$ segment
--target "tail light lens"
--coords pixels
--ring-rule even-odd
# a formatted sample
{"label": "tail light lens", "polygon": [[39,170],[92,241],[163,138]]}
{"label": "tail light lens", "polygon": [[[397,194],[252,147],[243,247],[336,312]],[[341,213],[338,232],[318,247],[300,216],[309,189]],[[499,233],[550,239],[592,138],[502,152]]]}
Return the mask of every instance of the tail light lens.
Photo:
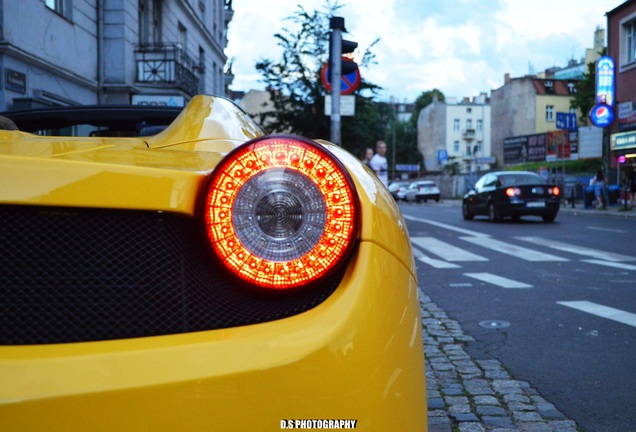
{"label": "tail light lens", "polygon": [[512,197],[516,195],[521,195],[521,190],[518,188],[514,188],[510,187],[506,189],[506,194],[508,197]]}
{"label": "tail light lens", "polygon": [[331,272],[346,258],[355,243],[358,229],[358,197],[350,177],[342,165],[324,148],[310,141],[290,136],[269,136],[250,141],[228,154],[215,169],[210,180],[205,199],[204,217],[207,236],[214,252],[227,268],[243,280],[264,288],[282,290],[306,285]]}
{"label": "tail light lens", "polygon": [[556,196],[559,196],[560,192],[560,189],[558,187],[555,187],[548,189],[548,192]]}

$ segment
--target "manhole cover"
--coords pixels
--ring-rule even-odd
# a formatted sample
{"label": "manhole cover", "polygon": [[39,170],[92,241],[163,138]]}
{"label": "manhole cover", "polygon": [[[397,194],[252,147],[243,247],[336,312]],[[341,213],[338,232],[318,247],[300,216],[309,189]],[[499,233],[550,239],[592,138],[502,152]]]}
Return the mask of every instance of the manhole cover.
{"label": "manhole cover", "polygon": [[482,328],[496,329],[508,327],[510,326],[510,323],[506,321],[496,320],[487,320],[479,323],[479,326],[484,327]]}

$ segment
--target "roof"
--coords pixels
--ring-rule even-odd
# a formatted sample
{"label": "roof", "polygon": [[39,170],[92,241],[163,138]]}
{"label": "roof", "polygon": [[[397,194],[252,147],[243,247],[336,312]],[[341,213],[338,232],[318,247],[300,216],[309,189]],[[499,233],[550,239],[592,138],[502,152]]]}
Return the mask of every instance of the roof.
{"label": "roof", "polygon": [[[532,83],[535,89],[537,94],[548,95],[568,96],[572,96],[573,93],[569,90],[568,84],[573,82],[577,80],[543,79],[533,78]],[[546,85],[546,82],[550,82],[552,85],[552,91],[547,90],[550,88]]]}

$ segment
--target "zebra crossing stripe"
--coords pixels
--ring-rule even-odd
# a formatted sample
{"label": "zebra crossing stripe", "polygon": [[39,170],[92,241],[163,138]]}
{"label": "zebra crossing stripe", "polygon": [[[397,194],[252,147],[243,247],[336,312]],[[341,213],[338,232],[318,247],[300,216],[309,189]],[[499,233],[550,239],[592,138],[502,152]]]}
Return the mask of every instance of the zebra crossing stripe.
{"label": "zebra crossing stripe", "polygon": [[636,314],[631,313],[610,307],[587,301],[559,301],[558,304],[597,316],[608,319],[631,326],[636,327]]}
{"label": "zebra crossing stripe", "polygon": [[435,268],[441,269],[444,268],[460,268],[460,266],[443,260],[434,259],[424,255],[422,255],[417,257],[418,260]]}
{"label": "zebra crossing stripe", "polygon": [[477,245],[483,247],[502,253],[510,255],[528,261],[536,262],[537,261],[548,261],[552,262],[559,261],[569,261],[568,259],[545,253],[517,246],[490,238],[460,237],[461,239]]}
{"label": "zebra crossing stripe", "polygon": [[572,245],[557,241],[536,237],[514,237],[517,239],[539,245],[575,254],[596,258],[602,258],[603,260],[620,262],[625,261],[636,261],[636,257],[629,256],[595,249]]}
{"label": "zebra crossing stripe", "polygon": [[489,273],[464,273],[465,276],[469,277],[502,287],[502,288],[515,289],[532,288],[533,286],[528,284],[516,281]]}
{"label": "zebra crossing stripe", "polygon": [[461,266],[446,261],[434,259],[427,256],[417,249],[413,247],[413,254],[415,258],[419,261],[427,264],[435,268],[440,268],[438,269],[447,268],[458,268]]}
{"label": "zebra crossing stripe", "polygon": [[421,248],[436,255],[445,260],[453,262],[460,261],[488,261],[488,259],[484,257],[471,253],[460,248],[444,242],[432,237],[414,237],[410,239],[412,243]]}
{"label": "zebra crossing stripe", "polygon": [[602,260],[595,259],[592,259],[588,260],[581,260],[584,262],[600,265],[616,268],[626,270],[631,270],[636,271],[636,265],[632,265],[628,264],[614,262]]}

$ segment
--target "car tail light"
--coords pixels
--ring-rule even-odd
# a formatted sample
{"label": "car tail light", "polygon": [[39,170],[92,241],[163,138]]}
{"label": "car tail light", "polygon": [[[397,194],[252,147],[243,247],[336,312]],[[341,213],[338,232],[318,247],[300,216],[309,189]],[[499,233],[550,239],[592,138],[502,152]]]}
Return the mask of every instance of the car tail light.
{"label": "car tail light", "polygon": [[556,187],[549,188],[548,191],[549,194],[552,194],[556,196],[559,196],[560,192],[560,190],[559,188],[555,186]]}
{"label": "car tail light", "polygon": [[521,194],[521,190],[517,188],[514,188],[510,187],[506,189],[506,194],[508,197],[512,197],[516,195],[520,195]]}
{"label": "car tail light", "polygon": [[228,269],[243,280],[264,288],[282,290],[305,285],[331,272],[344,260],[354,246],[358,228],[358,198],[352,181],[344,167],[324,148],[313,142],[296,137],[279,135],[258,138],[235,149],[221,161],[212,174],[205,198],[204,218],[207,236],[214,252]]}

